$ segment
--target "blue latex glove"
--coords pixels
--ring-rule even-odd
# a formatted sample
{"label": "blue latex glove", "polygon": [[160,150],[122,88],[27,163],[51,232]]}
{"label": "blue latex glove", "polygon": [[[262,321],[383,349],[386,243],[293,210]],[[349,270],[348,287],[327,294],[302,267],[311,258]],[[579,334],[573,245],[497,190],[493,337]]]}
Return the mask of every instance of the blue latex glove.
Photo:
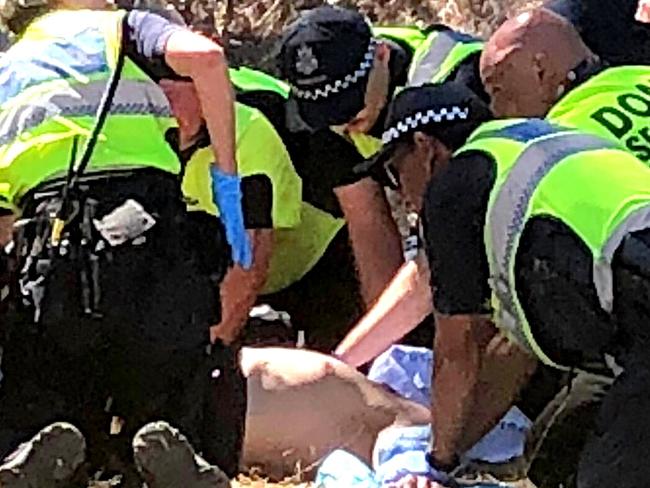
{"label": "blue latex glove", "polygon": [[213,200],[219,210],[220,218],[224,225],[226,234],[226,238],[231,247],[233,262],[248,270],[252,264],[252,250],[250,242],[244,223],[242,204],[241,181],[240,176],[224,173],[214,165],[210,165],[210,170],[212,178],[212,186]]}

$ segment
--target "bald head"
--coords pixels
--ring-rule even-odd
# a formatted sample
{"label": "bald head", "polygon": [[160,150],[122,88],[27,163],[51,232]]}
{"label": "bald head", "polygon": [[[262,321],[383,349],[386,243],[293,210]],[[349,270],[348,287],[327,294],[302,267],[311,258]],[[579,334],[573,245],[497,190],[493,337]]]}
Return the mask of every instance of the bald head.
{"label": "bald head", "polygon": [[563,92],[570,79],[569,72],[583,61],[594,57],[570,22],[564,18],[544,8],[540,8],[522,14],[505,22],[486,43],[481,59],[481,75],[487,91],[492,99],[492,108],[497,116],[544,116]]}

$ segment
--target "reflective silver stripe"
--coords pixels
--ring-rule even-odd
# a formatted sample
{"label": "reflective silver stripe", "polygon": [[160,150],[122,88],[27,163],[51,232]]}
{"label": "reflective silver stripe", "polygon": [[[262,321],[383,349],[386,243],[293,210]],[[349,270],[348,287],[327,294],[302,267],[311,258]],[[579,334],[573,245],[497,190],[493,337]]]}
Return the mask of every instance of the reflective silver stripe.
{"label": "reflective silver stripe", "polygon": [[601,306],[606,312],[611,312],[613,307],[613,278],[611,264],[614,254],[627,234],[650,228],[650,203],[636,210],[626,217],[616,228],[604,245],[601,254],[601,258],[594,261],[593,271],[594,275],[594,281]]}
{"label": "reflective silver stripe", "polygon": [[440,71],[446,63],[445,62],[452,52],[457,46],[481,43],[481,40],[470,35],[451,30],[445,30],[437,32],[426,39],[418,50],[409,70],[407,86],[418,86],[428,83],[445,81],[442,79],[436,79],[441,75]]}
{"label": "reflective silver stripe", "polygon": [[503,327],[524,345],[529,346],[518,319],[514,298],[515,284],[510,281],[511,262],[515,257],[516,247],[524,227],[531,198],[542,179],[561,161],[566,157],[579,152],[618,147],[615,143],[596,136],[563,132],[549,137],[545,137],[527,147],[519,157],[507,177],[495,199],[487,219],[488,235],[491,241],[488,251],[492,253],[491,260],[491,282],[493,290],[501,305],[500,310],[499,325]]}
{"label": "reflective silver stripe", "polygon": [[[81,116],[93,116],[97,113],[98,107],[106,85],[106,79],[85,84],[69,85],[60,89],[29,98],[28,102],[12,107],[5,108],[0,114],[0,146],[9,143],[20,134],[37,126],[49,119],[56,116],[70,117]],[[118,85],[109,114],[132,115],[150,115],[158,117],[172,117],[170,105],[162,90],[150,80],[121,80]]]}
{"label": "reflective silver stripe", "polygon": [[408,86],[418,86],[426,83],[430,83],[439,70],[444,61],[459,42],[445,31],[438,33],[431,43],[430,48],[422,58],[417,60],[408,82]]}

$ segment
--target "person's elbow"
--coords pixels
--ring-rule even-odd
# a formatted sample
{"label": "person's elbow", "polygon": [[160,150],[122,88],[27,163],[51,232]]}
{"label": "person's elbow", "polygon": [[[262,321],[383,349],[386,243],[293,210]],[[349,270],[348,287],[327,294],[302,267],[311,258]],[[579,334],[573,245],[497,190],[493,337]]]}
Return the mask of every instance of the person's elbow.
{"label": "person's elbow", "polygon": [[194,78],[200,77],[202,74],[216,70],[223,70],[227,68],[227,61],[225,53],[221,46],[204,36],[185,30],[180,30],[171,34],[166,44],[165,55],[165,59],[167,63],[177,74]]}

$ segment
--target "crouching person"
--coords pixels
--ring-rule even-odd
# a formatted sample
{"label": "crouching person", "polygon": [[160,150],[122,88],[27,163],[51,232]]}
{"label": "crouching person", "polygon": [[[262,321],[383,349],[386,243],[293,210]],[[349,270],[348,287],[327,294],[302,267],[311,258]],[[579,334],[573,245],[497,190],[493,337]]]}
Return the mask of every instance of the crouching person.
{"label": "crouching person", "polygon": [[[219,285],[231,260],[248,267],[251,247],[243,227],[240,188],[234,156],[233,96],[221,47],[204,38],[148,12],[100,11],[96,1],[31,2],[3,10],[2,14],[20,38],[1,59],[0,201],[3,242],[10,236],[13,216],[19,219],[14,244],[20,264],[17,285],[21,298],[12,302],[2,322],[2,387],[0,391],[0,453],[4,455],[23,443],[0,467],[0,487],[57,486],[109,465],[108,452],[125,461],[134,458],[140,475],[131,479],[144,478],[150,488],[164,486],[229,486],[225,474],[194,454],[201,451],[211,462],[232,471],[237,464],[238,451],[218,452],[206,443],[204,415],[215,366],[233,359],[226,346],[209,348],[209,326],[220,320]],[[166,132],[176,125],[168,101],[156,81],[173,76],[188,76],[197,87],[206,124],[214,142],[214,199],[221,210],[220,219],[206,214],[200,219],[189,217],[181,193],[179,157],[166,141]],[[238,438],[244,425],[230,422],[223,438]],[[244,403],[220,391],[228,412]],[[109,429],[114,418],[123,419],[118,428]]]}
{"label": "crouching person", "polygon": [[[392,103],[384,140],[387,145],[375,163],[378,171],[393,171],[405,192],[411,187],[407,167],[420,167],[427,176],[427,189],[419,188],[430,280],[419,280],[402,295],[392,294],[379,310],[380,326],[410,322],[404,303],[421,309],[434,306],[436,314],[435,356],[432,411],[433,432],[431,450],[422,468],[429,479],[421,479],[417,486],[455,486],[453,476],[463,465],[465,452],[490,429],[515,401],[540,363],[559,370],[605,373],[614,382],[604,397],[595,423],[575,465],[577,488],[608,486],[630,487],[644,484],[649,469],[637,462],[649,438],[647,423],[639,422],[648,406],[647,312],[649,168],[613,141],[536,118],[488,121],[471,95],[450,84],[442,87],[426,86],[402,91]],[[415,486],[416,480],[404,480],[399,487]],[[610,371],[611,358],[623,371]],[[417,287],[430,287],[428,295]],[[457,115],[453,118],[439,116],[443,113]]]}
{"label": "crouching person", "polygon": [[[242,329],[250,323],[249,314],[269,278],[275,238],[300,223],[302,207],[302,183],[292,164],[288,153],[280,137],[269,120],[259,110],[240,103],[235,103],[236,132],[236,156],[242,181],[243,222],[249,237],[252,249],[250,266],[236,265],[229,269],[220,290],[214,289],[215,295],[221,294],[222,312],[220,319],[213,322],[210,331],[213,347],[232,352],[228,362],[216,365],[219,371],[211,392],[212,409],[218,413],[211,424],[204,427],[205,443],[219,452],[240,452],[242,438],[230,425],[244,425],[246,394],[235,351],[242,342]],[[215,179],[210,170],[214,156],[210,149],[211,135],[206,129],[199,98],[191,82],[164,79],[161,83],[179,121],[179,129],[174,142],[182,161],[186,163],[182,188],[191,219],[209,219],[221,213],[211,196]],[[223,402],[223,391],[231,392],[228,409]],[[207,226],[203,226],[206,232],[211,229]]]}

